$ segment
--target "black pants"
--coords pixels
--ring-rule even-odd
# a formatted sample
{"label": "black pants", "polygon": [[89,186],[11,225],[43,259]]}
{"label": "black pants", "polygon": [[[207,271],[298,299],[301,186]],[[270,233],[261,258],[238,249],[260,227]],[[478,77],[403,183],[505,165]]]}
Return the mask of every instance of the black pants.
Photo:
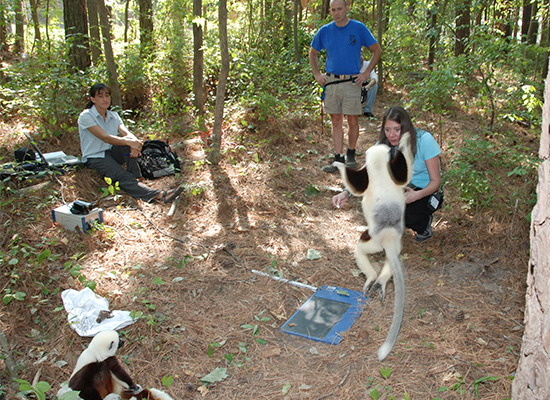
{"label": "black pants", "polygon": [[[412,203],[406,205],[405,214],[405,226],[413,230],[418,233],[422,234],[426,229],[430,220],[430,216],[433,212],[428,208],[428,201],[431,195],[429,195]],[[419,188],[415,190],[420,190]]]}
{"label": "black pants", "polygon": [[[131,196],[148,202],[152,201],[161,191],[153,189],[139,182],[137,179],[141,177],[141,171],[136,158],[129,157],[130,151],[130,146],[113,146],[110,150],[106,151],[104,158],[89,158],[85,164],[89,168],[95,170],[104,177],[109,177],[114,183],[119,181],[119,187]],[[121,166],[126,162],[127,170]]]}

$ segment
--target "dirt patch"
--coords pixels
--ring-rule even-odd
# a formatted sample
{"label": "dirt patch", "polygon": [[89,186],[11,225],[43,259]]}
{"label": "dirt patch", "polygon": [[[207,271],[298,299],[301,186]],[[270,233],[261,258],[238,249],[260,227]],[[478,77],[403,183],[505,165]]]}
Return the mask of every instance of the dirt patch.
{"label": "dirt patch", "polygon": [[[75,199],[94,200],[103,181],[89,169],[50,179],[37,193],[13,194],[4,201],[0,219],[3,253],[23,260],[25,248],[38,253],[47,246],[54,256],[43,263],[3,264],[2,288],[26,292],[25,301],[14,301],[3,307],[1,320],[22,378],[31,381],[37,373],[55,389],[71,375],[76,359],[89,340],[77,336],[67,324],[64,311],[53,311],[61,305],[59,290],[83,287],[69,272],[65,263],[81,264],[83,275],[98,282],[96,293],[109,299],[112,309],[143,311],[143,318],[122,331],[128,342],[118,355],[141,386],[163,388],[176,399],[369,399],[369,391],[377,388],[383,398],[442,399],[503,399],[511,396],[511,378],[516,368],[521,343],[529,226],[527,220],[504,214],[466,210],[453,197],[452,181],[447,186],[446,207],[435,214],[435,237],[419,245],[409,231],[403,237],[403,261],[406,269],[407,301],[404,321],[397,345],[382,364],[375,355],[390,326],[393,307],[393,285],[389,285],[385,304],[374,298],[337,347],[280,332],[279,327],[311,296],[313,292],[257,275],[251,271],[279,271],[286,278],[315,286],[332,285],[360,291],[365,278],[357,273],[353,252],[364,220],[357,197],[341,210],[332,208],[331,198],[341,183],[339,177],[320,171],[333,147],[328,123],[320,135],[320,123],[295,125],[291,135],[283,135],[281,125],[272,130],[277,140],[255,140],[230,127],[224,138],[225,155],[219,167],[202,163],[205,152],[200,141],[174,142],[183,161],[184,175],[151,182],[154,187],[172,186],[178,179],[186,184],[188,196],[181,199],[173,216],[166,215],[169,207],[138,202],[124,196],[118,207],[104,201],[105,227],[87,236],[51,225],[50,209]],[[470,116],[458,115],[443,121],[426,114],[417,114],[415,120],[418,126],[431,130],[446,150],[448,140],[458,141],[477,124]],[[397,103],[397,95],[387,91],[376,100],[374,121],[360,120],[361,132],[358,149],[365,149],[377,141],[381,115],[386,106]],[[226,379],[202,389],[200,379],[218,367],[228,369]],[[321,259],[307,260],[307,249],[320,251]],[[171,376],[175,382],[168,388],[162,386],[162,378]],[[321,192],[316,196],[305,195],[310,184]],[[4,126],[4,145],[15,129]],[[445,169],[450,160],[444,151],[442,162]],[[391,375],[384,377],[380,370],[390,367]],[[18,145],[10,142],[6,154]]]}

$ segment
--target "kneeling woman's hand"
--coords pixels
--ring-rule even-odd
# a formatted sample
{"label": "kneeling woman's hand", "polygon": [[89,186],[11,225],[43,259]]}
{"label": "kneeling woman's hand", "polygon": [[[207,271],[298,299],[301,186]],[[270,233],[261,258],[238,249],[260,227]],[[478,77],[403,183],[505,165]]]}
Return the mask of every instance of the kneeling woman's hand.
{"label": "kneeling woman's hand", "polygon": [[339,208],[343,207],[347,202],[349,197],[349,195],[347,191],[343,191],[343,192],[337,195],[333,196],[332,200],[333,202],[334,207]]}

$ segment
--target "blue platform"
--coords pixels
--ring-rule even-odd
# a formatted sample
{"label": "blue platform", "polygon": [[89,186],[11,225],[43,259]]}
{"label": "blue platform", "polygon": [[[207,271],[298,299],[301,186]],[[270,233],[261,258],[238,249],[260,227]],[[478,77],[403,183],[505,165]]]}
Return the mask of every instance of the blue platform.
{"label": "blue platform", "polygon": [[284,332],[314,340],[331,344],[337,345],[342,338],[341,333],[347,331],[360,316],[367,303],[367,297],[360,291],[355,291],[333,286],[321,286],[280,329]]}

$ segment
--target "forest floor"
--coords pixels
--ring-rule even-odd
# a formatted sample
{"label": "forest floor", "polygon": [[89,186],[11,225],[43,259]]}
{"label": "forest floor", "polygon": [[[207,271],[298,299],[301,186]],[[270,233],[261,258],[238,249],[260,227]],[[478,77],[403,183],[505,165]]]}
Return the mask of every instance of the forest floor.
{"label": "forest floor", "polygon": [[[81,275],[98,283],[95,292],[109,301],[112,310],[142,311],[143,317],[121,331],[127,342],[117,355],[139,385],[166,390],[174,399],[483,399],[503,400],[511,397],[511,386],[521,345],[526,277],[529,257],[529,224],[524,212],[506,208],[473,210],[456,199],[453,182],[447,182],[445,207],[434,215],[434,238],[418,244],[409,230],[404,233],[402,257],[406,272],[406,307],[402,328],[392,353],[380,363],[376,352],[385,339],[393,314],[393,284],[389,283],[385,302],[368,298],[366,308],[336,346],[281,332],[280,328],[314,292],[252,272],[278,273],[287,279],[318,287],[325,285],[360,291],[365,283],[354,262],[354,247],[365,224],[358,197],[352,198],[343,209],[334,209],[331,199],[341,185],[341,178],[321,171],[333,149],[329,125],[298,118],[272,123],[262,133],[244,132],[235,114],[226,127],[222,148],[228,149],[218,166],[206,164],[202,141],[170,138],[182,161],[183,174],[149,182],[160,189],[183,181],[188,188],[170,216],[170,205],[148,204],[123,196],[117,201],[101,199],[105,222],[102,229],[85,234],[52,225],[51,209],[77,199],[92,201],[100,198],[98,188],[107,185],[91,170],[79,169],[55,178],[33,181],[33,189],[4,195],[0,217],[0,243],[4,258],[0,283],[4,294],[18,290],[27,296],[1,307],[1,321],[19,377],[32,382],[36,375],[53,386],[48,398],[68,379],[79,355],[89,341],[69,327],[61,299],[61,290],[84,288],[65,263],[81,265]],[[482,124],[476,116],[457,111],[443,119],[422,112],[415,114],[415,125],[432,132],[442,147],[442,169],[448,168],[451,151]],[[360,119],[359,152],[377,142],[383,110],[399,101],[399,93],[391,90],[379,95],[374,109],[377,120]],[[2,154],[7,160],[18,146],[27,146],[19,124],[2,124],[0,131]],[[64,150],[68,154],[79,154],[77,135],[38,142],[44,151]],[[220,381],[204,386],[200,379],[217,370]],[[536,152],[539,143],[522,133],[517,136]],[[53,253],[39,264],[35,258],[46,246]],[[307,259],[308,249],[320,252],[320,259]],[[379,266],[384,256],[373,257]],[[8,387],[6,370],[2,380]],[[29,183],[13,183],[16,188]]]}

